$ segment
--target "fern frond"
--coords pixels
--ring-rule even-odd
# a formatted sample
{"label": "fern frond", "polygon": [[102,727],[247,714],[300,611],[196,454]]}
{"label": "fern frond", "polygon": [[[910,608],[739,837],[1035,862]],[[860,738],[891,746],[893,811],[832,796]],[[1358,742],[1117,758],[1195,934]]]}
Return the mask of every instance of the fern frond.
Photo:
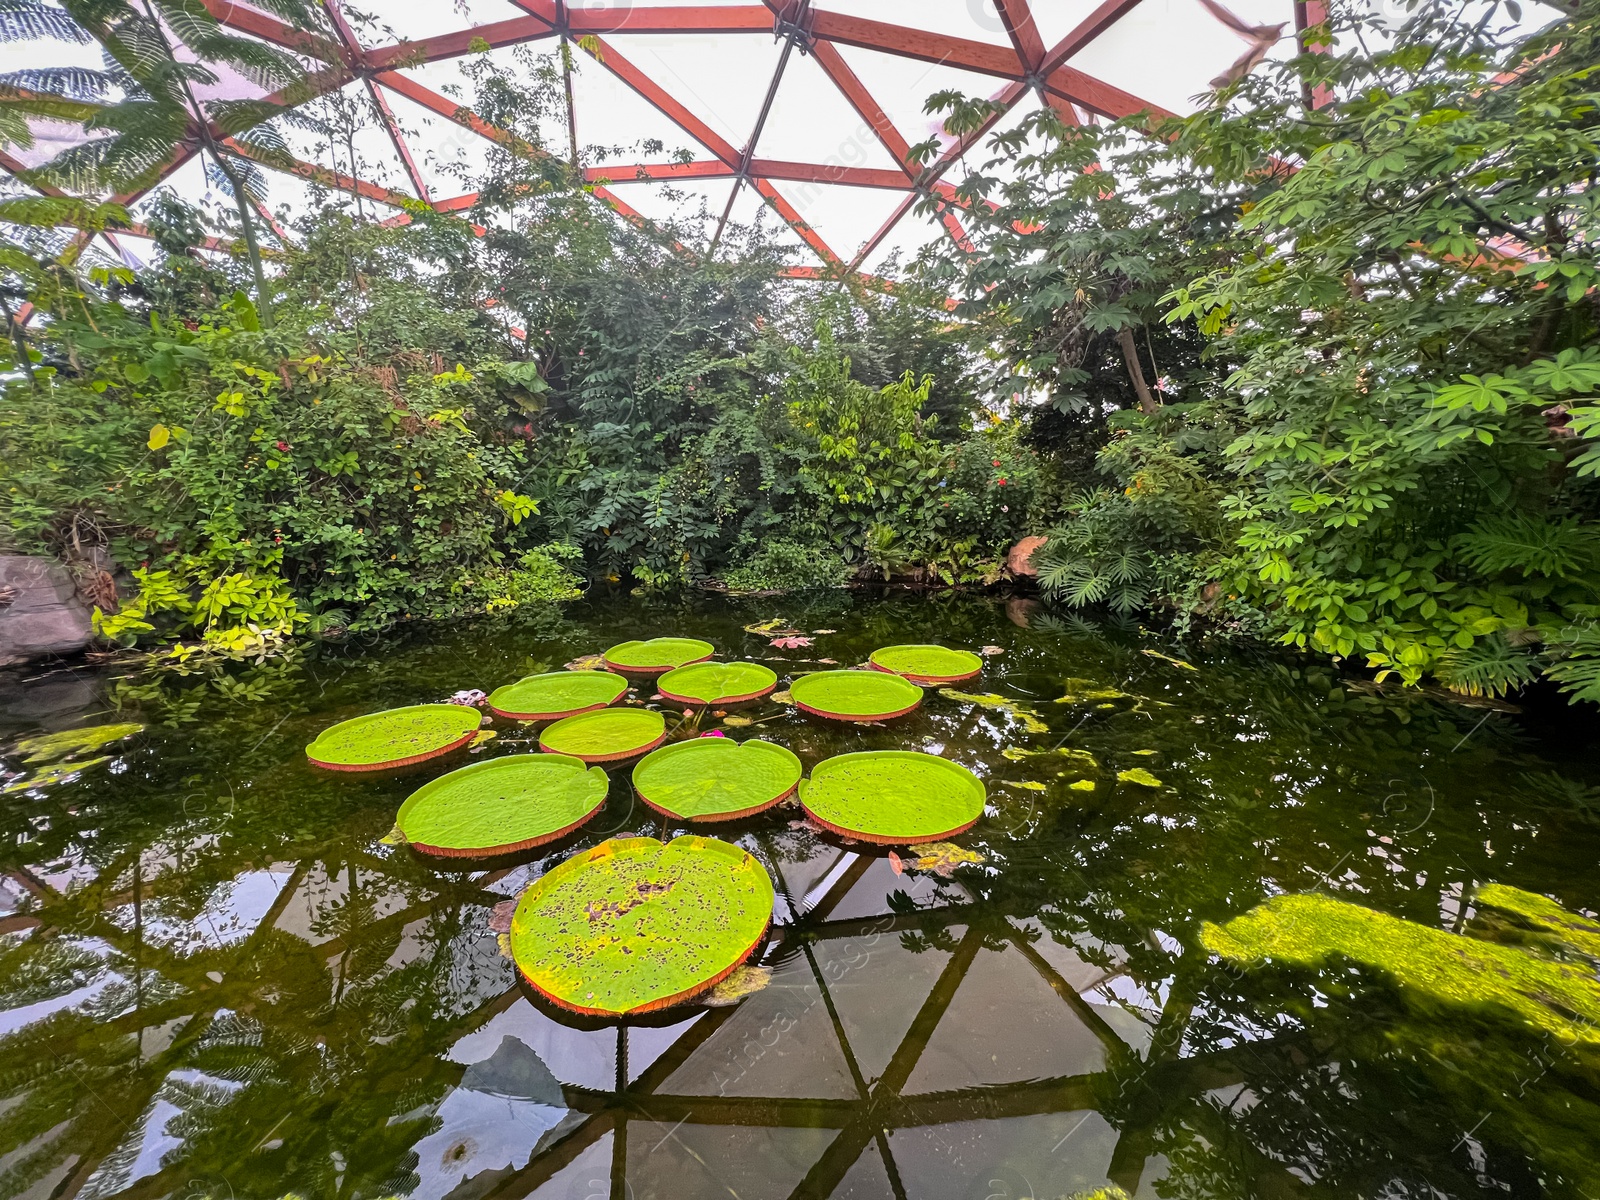
{"label": "fern frond", "polygon": [[1485,575],[1494,575],[1509,571],[1524,574],[1566,579],[1594,570],[1600,559],[1600,527],[1571,517],[1552,522],[1524,514],[1485,519],[1457,539],[1457,548],[1464,561]]}
{"label": "fern frond", "polygon": [[1530,684],[1538,676],[1535,661],[1531,653],[1514,646],[1500,633],[1477,640],[1471,647],[1450,652],[1443,657],[1437,672],[1440,681],[1451,690],[1468,695],[1497,697]]}
{"label": "fern frond", "polygon": [[11,89],[74,101],[101,101],[107,98],[113,87],[113,81],[106,72],[80,66],[50,67],[25,68],[0,75],[0,89]]}
{"label": "fern frond", "polygon": [[8,43],[44,39],[88,44],[93,38],[67,12],[36,0],[0,0],[0,42]]}

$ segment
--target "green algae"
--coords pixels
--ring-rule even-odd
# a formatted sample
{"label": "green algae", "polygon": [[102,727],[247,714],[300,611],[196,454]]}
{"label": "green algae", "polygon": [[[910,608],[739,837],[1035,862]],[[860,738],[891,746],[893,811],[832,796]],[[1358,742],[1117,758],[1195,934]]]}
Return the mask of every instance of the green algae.
{"label": "green algae", "polygon": [[1117,778],[1121,782],[1128,783],[1147,788],[1159,788],[1163,785],[1161,780],[1144,768],[1133,768],[1118,772]]}
{"label": "green algae", "polygon": [[723,663],[703,662],[674,669],[661,676],[657,686],[663,698],[672,702],[716,706],[753,701],[770,693],[776,688],[777,676],[771,669],[759,664],[740,662]]}
{"label": "green algae", "polygon": [[628,641],[611,647],[604,652],[603,659],[606,666],[634,674],[660,674],[679,667],[708,659],[715,653],[714,646],[702,640],[676,637],[661,637],[642,641]]}
{"label": "green algae", "polygon": [[116,742],[124,740],[142,731],[145,726],[135,723],[114,724],[66,730],[24,738],[17,743],[16,750],[26,765],[37,765],[76,757],[81,754],[93,754]]}
{"label": "green algae", "polygon": [[1026,730],[1031,733],[1050,733],[1050,727],[1032,707],[998,694],[971,694],[948,688],[939,688],[939,694],[945,698],[964,703],[974,704],[987,709],[1002,711],[1023,723]]}
{"label": "green algae", "polygon": [[1546,897],[1504,885],[1491,883],[1482,886],[1476,891],[1475,898],[1480,907],[1485,907],[1519,918],[1534,934],[1600,963],[1600,923],[1569,911]]}
{"label": "green algae", "polygon": [[574,1011],[610,1016],[653,1011],[694,997],[714,987],[745,961],[764,936],[773,910],[774,888],[762,864],[739,847],[710,838],[687,835],[665,843],[644,836],[614,839],[574,856],[542,876],[523,893],[512,917],[509,936],[515,964],[530,985],[554,1003]]}
{"label": "green algae", "polygon": [[722,737],[695,738],[655,750],[634,767],[632,781],[637,794],[651,808],[675,818],[693,821],[717,821],[752,815],[775,805],[793,794],[804,772],[800,760],[787,748],[757,739],[740,743]]}
{"label": "green algae", "polygon": [[807,674],[795,679],[789,690],[796,704],[805,711],[831,719],[862,721],[886,720],[907,714],[919,706],[924,695],[921,688],[897,675],[871,671],[838,670]]}
{"label": "green algae", "polygon": [[1070,678],[1064,681],[1065,693],[1053,702],[1059,704],[1084,705],[1101,705],[1109,703],[1115,706],[1116,702],[1125,701],[1138,702],[1139,697],[1116,689],[1103,686],[1095,681],[1081,678]]}
{"label": "green algae", "polygon": [[[1388,977],[1406,995],[1441,1005],[1514,1021],[1589,1052],[1600,1050],[1600,983],[1591,967],[1557,962],[1524,948],[1442,931],[1326,896],[1313,894],[1279,896],[1224,924],[1205,923],[1199,937],[1204,948],[1225,959],[1248,966],[1270,962],[1316,970],[1346,960]],[[1547,927],[1565,939],[1569,921],[1581,926],[1574,931],[1586,944],[1596,927],[1542,898],[1497,884],[1493,896],[1512,911],[1537,914]],[[1547,905],[1559,910],[1559,920],[1549,918]]]}
{"label": "green algae", "polygon": [[1063,767],[1057,776],[1074,775],[1084,775],[1101,772],[1101,765],[1094,755],[1086,751],[1061,747],[1038,750],[1012,747],[1000,752],[1007,760],[1020,762],[1032,758],[1049,758],[1060,760],[1055,764]]}
{"label": "green algae", "polygon": [[975,677],[981,673],[984,659],[970,651],[953,649],[938,645],[897,645],[874,650],[868,659],[869,665],[878,670],[900,675],[919,685],[933,685],[958,682]]}
{"label": "green algae", "polygon": [[53,786],[93,767],[108,763],[113,760],[108,756],[79,761],[70,761],[43,767],[31,774],[0,787],[0,795],[16,793]]}
{"label": "green algae", "polygon": [[627,692],[628,682],[622,676],[603,671],[579,670],[544,673],[525,677],[517,682],[497,689],[488,696],[488,706],[497,716],[515,720],[555,720],[599,709],[615,703]]}
{"label": "green algae", "polygon": [[819,824],[844,836],[885,845],[928,843],[950,837],[971,827],[981,815],[987,795],[983,783],[967,768],[934,755],[907,751],[875,751],[839,755],[819,763],[800,785],[800,799],[807,814]]}
{"label": "green algae", "polygon": [[540,748],[549,753],[569,755],[589,763],[617,762],[643,754],[659,745],[665,739],[665,719],[660,713],[645,709],[624,707],[605,709],[563,719],[545,728],[539,739]]}
{"label": "green algae", "polygon": [[447,704],[426,704],[384,711],[344,721],[322,731],[306,749],[307,758],[314,764],[336,770],[359,771],[384,769],[421,762],[468,744],[479,729],[481,717],[475,707]]}
{"label": "green algae", "polygon": [[571,757],[552,754],[524,754],[492,759],[455,770],[417,789],[400,807],[396,824],[406,841],[425,853],[447,856],[488,856],[532,848],[554,840],[581,826],[604,805],[610,785],[604,770]]}

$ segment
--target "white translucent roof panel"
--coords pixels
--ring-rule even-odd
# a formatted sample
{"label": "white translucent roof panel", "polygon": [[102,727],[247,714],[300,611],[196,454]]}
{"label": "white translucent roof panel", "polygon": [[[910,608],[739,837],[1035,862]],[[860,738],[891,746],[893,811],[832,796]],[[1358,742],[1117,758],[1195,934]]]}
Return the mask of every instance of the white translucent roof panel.
{"label": "white translucent roof panel", "polygon": [[[309,179],[363,193],[362,208],[392,216],[394,200],[420,194],[446,211],[461,211],[481,175],[494,133],[473,112],[472,68],[522,73],[530,55],[551,55],[565,39],[573,51],[572,95],[581,164],[617,201],[652,221],[703,215],[708,239],[733,194],[732,221],[746,225],[759,215],[800,267],[861,268],[908,260],[932,239],[953,236],[944,221],[915,214],[909,196],[990,158],[980,139],[963,154],[925,104],[935,91],[1002,98],[1012,107],[994,126],[1004,129],[1038,108],[1040,79],[1077,101],[1079,118],[1091,109],[1118,116],[1151,104],[1184,113],[1250,45],[1230,24],[1284,26],[1273,55],[1293,53],[1293,0],[1223,0],[1231,23],[1197,0],[672,0],[342,0],[324,31],[323,59],[306,59],[360,114],[353,147],[291,130],[298,176],[272,174],[268,207],[297,212],[311,200]],[[8,148],[0,164],[10,169],[39,165],[80,134],[66,126],[40,126],[36,149]],[[235,32],[282,43],[283,27],[243,4],[210,6]],[[563,92],[532,137],[564,160],[571,151]],[[191,148],[169,185],[197,200],[209,187]],[[938,163],[916,175],[905,170],[904,150],[932,138],[942,147]],[[98,65],[99,48],[47,44],[52,63]],[[0,70],[38,64],[38,47],[0,47]],[[219,87],[229,94],[260,94],[230,74]],[[372,103],[373,84],[386,104]]]}

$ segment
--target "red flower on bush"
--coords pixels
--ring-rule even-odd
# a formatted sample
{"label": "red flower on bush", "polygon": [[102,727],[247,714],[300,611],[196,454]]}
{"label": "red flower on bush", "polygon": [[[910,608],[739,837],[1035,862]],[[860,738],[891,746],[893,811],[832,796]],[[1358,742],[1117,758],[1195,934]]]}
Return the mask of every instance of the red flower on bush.
{"label": "red flower on bush", "polygon": [[997,485],[1002,487],[1007,485],[1007,481],[1005,477],[1000,477],[997,481]]}
{"label": "red flower on bush", "polygon": [[277,449],[282,452],[287,452],[290,448],[289,444],[280,440],[274,443]]}
{"label": "red flower on bush", "polygon": [[1002,465],[1001,460],[996,459],[991,462],[994,467],[999,467]]}

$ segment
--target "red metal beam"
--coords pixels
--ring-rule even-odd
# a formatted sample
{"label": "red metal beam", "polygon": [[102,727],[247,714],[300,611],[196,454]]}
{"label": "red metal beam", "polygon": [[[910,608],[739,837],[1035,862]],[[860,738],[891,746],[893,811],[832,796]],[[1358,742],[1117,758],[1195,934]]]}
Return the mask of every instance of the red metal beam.
{"label": "red metal beam", "polygon": [[831,266],[842,269],[844,265],[835,252],[809,225],[768,180],[758,177],[751,180],[753,186],[808,245]]}
{"label": "red metal beam", "polygon": [[590,52],[595,59],[685,131],[698,140],[719,159],[731,167],[737,166],[741,156],[735,148],[607,42],[596,38],[589,43],[596,48]]}
{"label": "red metal beam", "polygon": [[917,172],[911,161],[909,144],[832,43],[818,40],[812,48],[812,56],[855,110],[872,129],[883,146],[909,177]]}
{"label": "red metal beam", "polygon": [[300,29],[230,0],[203,0],[205,8],[219,23],[289,49],[305,53],[329,63],[345,62],[345,55],[340,46],[314,32]]}
{"label": "red metal beam", "polygon": [[995,0],[996,7],[1011,42],[1019,57],[1030,70],[1037,70],[1045,57],[1046,49],[1027,0]]}
{"label": "red metal beam", "polygon": [[[904,172],[890,169],[850,167],[832,164],[816,164],[759,158],[751,158],[748,169],[749,174],[783,181],[824,183],[903,191],[910,183]],[[662,180],[734,178],[738,173],[737,167],[715,160],[701,160],[688,163],[635,164],[585,168],[584,175],[587,180],[618,184]]]}
{"label": "red metal beam", "polygon": [[[316,164],[295,159],[287,172],[327,187],[398,207],[416,203],[414,198],[370,182],[358,179]],[[259,156],[248,146],[228,137],[222,145],[235,154],[274,169],[284,170],[277,160],[270,161]]]}
{"label": "red metal beam", "polygon": [[[391,142],[402,161],[419,199],[430,203],[429,190],[409,147],[402,135],[392,110],[382,92],[369,76],[365,80],[365,86],[377,110]],[[324,0],[324,6],[333,24],[336,33],[350,59],[357,64],[363,63],[364,53],[357,37],[345,18],[338,0]]]}
{"label": "red metal beam", "polygon": [[1105,0],[1097,9],[1077,25],[1046,54],[1040,65],[1040,75],[1047,75],[1078,53],[1138,5],[1142,0]]}
{"label": "red metal beam", "polygon": [[1027,73],[1015,50],[986,43],[823,10],[811,13],[807,22],[809,31],[813,36],[835,42],[1009,79],[1022,79]]}
{"label": "red metal beam", "polygon": [[1161,107],[1086,74],[1070,66],[1064,65],[1056,68],[1044,83],[1048,92],[1112,119],[1121,119],[1147,110],[1159,119],[1174,115]]}
{"label": "red metal beam", "polygon": [[368,66],[378,70],[417,65],[462,56],[471,52],[477,44],[485,44],[491,48],[510,46],[554,36],[555,32],[550,22],[539,16],[527,15],[427,38],[391,44],[366,51],[364,57]]}

